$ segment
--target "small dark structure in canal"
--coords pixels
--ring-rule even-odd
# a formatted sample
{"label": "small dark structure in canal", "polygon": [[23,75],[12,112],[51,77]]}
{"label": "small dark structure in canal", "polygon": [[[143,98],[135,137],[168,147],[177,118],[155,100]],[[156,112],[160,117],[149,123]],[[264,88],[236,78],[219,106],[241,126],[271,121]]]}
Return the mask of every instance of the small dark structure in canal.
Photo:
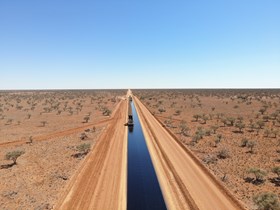
{"label": "small dark structure in canal", "polygon": [[128,119],[127,126],[129,127],[129,131],[132,132],[133,130],[134,123],[133,120],[133,116],[131,102],[132,99],[131,96],[130,96],[128,104]]}

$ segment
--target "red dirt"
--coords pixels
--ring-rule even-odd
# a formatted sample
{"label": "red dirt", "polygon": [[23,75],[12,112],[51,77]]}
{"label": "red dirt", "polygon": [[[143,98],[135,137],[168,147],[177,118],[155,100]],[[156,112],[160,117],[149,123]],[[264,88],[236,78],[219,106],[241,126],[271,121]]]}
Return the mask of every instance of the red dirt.
{"label": "red dirt", "polygon": [[145,138],[156,170],[168,209],[203,209],[208,210],[229,209],[243,209],[242,205],[229,193],[215,179],[191,153],[179,144],[177,142],[162,126],[138,99],[134,97],[140,119],[143,126]]}
{"label": "red dirt", "polygon": [[[15,150],[22,150],[26,153],[19,157],[16,165],[10,168],[0,170],[0,209],[51,209],[60,197],[63,190],[75,172],[80,170],[86,158],[81,157],[77,159],[71,156],[77,153],[76,146],[85,143],[90,143],[92,151],[110,122],[112,122],[116,112],[125,94],[125,91],[109,91],[57,91],[17,92],[0,92],[0,166],[12,163],[4,158],[6,153]],[[103,116],[103,106],[114,112],[109,116]],[[85,140],[80,140],[80,136],[84,131],[89,138]],[[90,118],[88,123],[83,123],[83,118],[89,114],[91,112]],[[51,112],[39,114],[44,111],[44,107],[49,107]],[[33,136],[33,140],[32,144],[26,144],[29,140],[29,136]],[[40,126],[41,121],[48,121],[45,127]],[[27,120],[26,115],[31,112],[31,118]],[[7,124],[8,119],[13,119],[12,124]],[[71,106],[74,114],[69,114]],[[61,114],[57,114],[58,110],[62,110]],[[36,104],[32,111],[32,104]],[[75,107],[80,107],[78,112]],[[86,128],[91,131],[85,132]],[[55,107],[59,104],[58,108],[50,108]],[[94,132],[92,127],[96,127]],[[64,109],[66,103],[68,106]]]}
{"label": "red dirt", "polygon": [[[252,197],[260,193],[269,191],[279,195],[280,191],[279,186],[271,182],[277,175],[271,172],[272,167],[279,166],[280,155],[276,151],[280,151],[279,136],[278,138],[266,137],[264,133],[266,129],[272,129],[279,132],[279,125],[276,120],[269,119],[260,130],[258,136],[256,131],[250,133],[249,128],[250,119],[255,123],[264,116],[270,116],[272,113],[279,112],[279,101],[280,96],[279,91],[275,90],[135,90],[134,92],[149,109],[172,134],[188,149],[215,175],[216,179],[221,180],[223,185],[238,199],[243,201],[250,210],[255,208],[252,201]],[[220,119],[216,119],[219,113],[224,114],[221,118],[232,117],[236,118],[242,115],[245,128],[242,133],[236,132],[239,130],[234,126],[228,126],[224,127]],[[254,167],[263,169],[268,173],[264,179],[264,183],[257,185],[251,182],[246,182],[245,179],[253,179],[254,175],[247,173],[248,169]],[[199,126],[204,130],[210,129],[212,125],[219,125],[216,134],[205,135],[198,143],[193,143],[192,140]],[[240,146],[242,138],[247,138],[256,142],[253,153],[249,152],[249,148]],[[207,120],[206,124],[200,119],[196,123],[193,117],[194,114],[205,114],[209,118],[212,114],[212,119]],[[218,152],[223,149],[227,150],[230,158],[222,159],[217,158]],[[180,125],[182,121],[189,128],[188,135],[182,135]],[[215,147],[215,139],[218,134],[222,134],[222,141]],[[264,106],[268,106],[266,111],[263,115],[258,112]],[[214,162],[207,163],[208,160],[214,160]],[[163,108],[163,113],[158,110]],[[177,110],[180,110],[178,115]]]}

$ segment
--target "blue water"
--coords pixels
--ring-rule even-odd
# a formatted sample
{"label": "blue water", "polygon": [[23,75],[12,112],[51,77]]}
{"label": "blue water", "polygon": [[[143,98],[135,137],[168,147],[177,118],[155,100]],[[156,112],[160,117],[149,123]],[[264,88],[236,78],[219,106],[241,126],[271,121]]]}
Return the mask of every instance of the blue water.
{"label": "blue water", "polygon": [[133,117],[134,123],[134,128],[129,128],[128,137],[128,179],[127,210],[163,210],[167,209],[164,201],[160,187],[158,181],[150,156],[145,140],[139,120],[133,102],[130,102],[132,106]]}

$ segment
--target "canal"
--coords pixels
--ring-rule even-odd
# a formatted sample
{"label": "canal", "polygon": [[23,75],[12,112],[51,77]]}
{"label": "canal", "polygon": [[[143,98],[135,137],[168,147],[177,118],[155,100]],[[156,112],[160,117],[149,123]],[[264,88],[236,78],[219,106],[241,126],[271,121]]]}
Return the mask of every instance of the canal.
{"label": "canal", "polygon": [[161,190],[159,184],[151,159],[146,143],[135,107],[133,103],[134,102],[130,102],[132,107],[133,119],[134,123],[134,127],[129,127],[128,138],[128,170],[127,209],[130,210],[163,210],[167,209],[165,204]]}

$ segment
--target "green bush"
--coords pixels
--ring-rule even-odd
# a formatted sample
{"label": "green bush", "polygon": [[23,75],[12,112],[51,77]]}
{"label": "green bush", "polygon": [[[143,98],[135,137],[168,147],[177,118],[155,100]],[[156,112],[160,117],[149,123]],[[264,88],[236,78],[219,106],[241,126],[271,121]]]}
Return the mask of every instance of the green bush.
{"label": "green bush", "polygon": [[80,152],[84,154],[87,154],[90,150],[91,145],[88,143],[83,143],[85,144],[81,144],[76,147],[76,149]]}
{"label": "green bush", "polygon": [[8,160],[12,160],[14,164],[16,164],[17,158],[26,152],[23,151],[21,150],[14,150],[16,151],[8,152],[5,157],[7,161]]}
{"label": "green bush", "polygon": [[258,210],[280,210],[280,205],[279,201],[278,196],[273,193],[269,192],[265,192],[253,197],[253,199],[254,203],[258,206]]}
{"label": "green bush", "polygon": [[257,168],[250,168],[248,171],[248,173],[254,174],[255,175],[255,179],[258,181],[263,181],[264,178],[267,174],[267,172],[261,169]]}
{"label": "green bush", "polygon": [[274,167],[272,170],[273,173],[277,174],[278,178],[280,178],[280,166],[276,166],[278,167]]}

